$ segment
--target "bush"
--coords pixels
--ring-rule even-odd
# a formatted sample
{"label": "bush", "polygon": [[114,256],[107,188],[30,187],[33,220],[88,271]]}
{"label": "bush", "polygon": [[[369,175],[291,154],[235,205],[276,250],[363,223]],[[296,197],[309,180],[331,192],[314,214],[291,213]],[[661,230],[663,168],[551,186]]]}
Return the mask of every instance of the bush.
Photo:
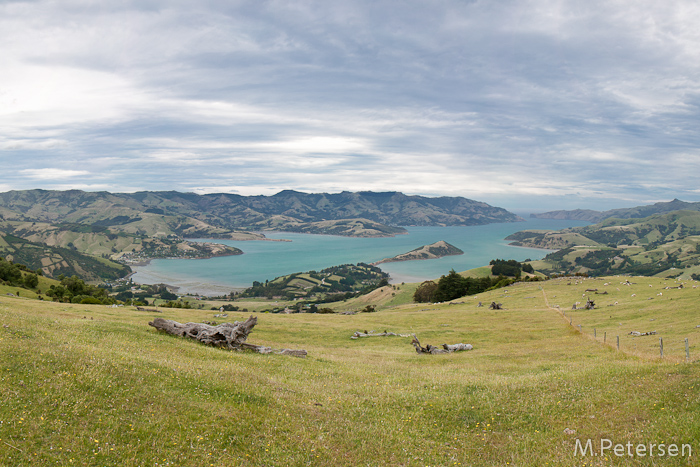
{"label": "bush", "polygon": [[80,302],[80,304],[102,304],[102,301],[95,297],[84,297]]}

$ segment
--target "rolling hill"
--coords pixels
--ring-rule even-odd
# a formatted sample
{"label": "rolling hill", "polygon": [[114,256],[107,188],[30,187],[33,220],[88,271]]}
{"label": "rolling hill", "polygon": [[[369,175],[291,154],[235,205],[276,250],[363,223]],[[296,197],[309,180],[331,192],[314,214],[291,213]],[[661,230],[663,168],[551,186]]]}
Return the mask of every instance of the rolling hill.
{"label": "rolling hill", "polygon": [[605,211],[598,211],[585,209],[567,210],[559,210],[536,214],[531,214],[531,218],[556,219],[580,220],[591,222],[599,222],[606,219],[613,218],[627,219],[632,218],[643,218],[658,214],[662,214],[680,210],[685,210],[700,211],[700,203],[696,202],[686,202],[676,199],[669,202],[661,202],[650,205],[641,206],[630,208],[622,208]]}
{"label": "rolling hill", "polygon": [[[200,195],[192,193],[166,192],[122,193],[36,190],[0,192],[0,234],[30,242],[34,256],[23,259],[34,267],[42,267],[48,276],[56,271],[80,273],[80,252],[101,259],[141,261],[151,258],[168,257],[202,258],[243,253],[232,247],[211,248],[184,240],[195,238],[250,240],[264,240],[264,231],[280,231],[360,237],[384,237],[405,233],[403,226],[436,225],[477,225],[498,222],[513,222],[523,220],[506,210],[464,198],[432,198],[405,195],[397,192],[379,193],[370,192],[329,194],[310,194],[287,190],[272,196],[243,196],[231,194],[214,194]],[[91,281],[101,269],[90,266],[81,277]],[[0,248],[0,254],[18,256],[12,248]],[[73,255],[73,261],[65,260],[66,255]],[[103,278],[112,278],[112,272],[108,272]],[[58,255],[56,247],[66,250]]]}
{"label": "rolling hill", "polygon": [[[0,363],[0,418],[3,422],[0,465],[99,465],[133,467],[148,465],[287,466],[445,466],[696,465],[685,446],[690,444],[696,456],[700,433],[700,330],[696,311],[700,290],[687,283],[683,289],[665,289],[680,283],[656,278],[631,278],[630,285],[611,277],[580,280],[565,279],[519,284],[442,304],[408,303],[356,315],[294,314],[258,314],[259,322],[248,339],[251,344],[308,350],[307,358],[227,351],[156,331],[147,324],[156,316],[184,323],[210,321],[218,311],[164,308],[158,313],[135,309],[40,301],[0,295]],[[656,442],[655,457],[597,455],[601,440],[644,447]],[[404,335],[416,334],[422,344],[471,343],[474,350],[442,355],[417,354]],[[598,289],[595,310],[569,309],[588,289]],[[595,440],[596,451],[576,456],[576,440]],[[350,339],[355,331],[395,332],[396,336]],[[658,443],[680,447],[677,456],[659,455]],[[495,312],[477,304],[502,301],[504,309]],[[230,311],[228,321],[245,320],[250,314]],[[657,336],[633,337],[632,331],[658,331]],[[664,357],[660,359],[659,338],[663,337]],[[689,340],[689,357],[686,361],[685,338]]]}
{"label": "rolling hill", "polygon": [[98,192],[29,190],[0,193],[0,220],[51,223],[71,223],[109,229],[110,231],[152,236],[165,236],[173,234],[188,238],[202,237],[223,238],[235,235],[238,230],[251,231],[272,230],[357,236],[385,236],[403,232],[398,226],[444,225],[478,225],[497,222],[510,222],[521,221],[519,217],[501,208],[460,197],[431,198],[405,195],[397,192],[379,193],[370,192],[329,194],[310,194],[287,190],[272,196],[243,196],[231,194],[213,194],[199,195],[191,193],[163,192],[115,193]]}
{"label": "rolling hill", "polygon": [[131,269],[127,266],[110,260],[81,253],[72,249],[57,247],[29,241],[12,235],[4,235],[0,232],[0,255],[11,261],[22,264],[33,270],[41,269],[42,273],[47,276],[56,278],[60,275],[69,276],[75,275],[87,281],[112,280],[123,277],[130,273]]}
{"label": "rolling hill", "polygon": [[643,218],[616,219],[612,218],[595,225],[565,229],[560,231],[524,231],[516,233],[506,238],[512,245],[560,250],[546,256],[543,260],[532,263],[538,271],[548,273],[585,273],[591,275],[619,274],[654,275],[669,277],[694,277],[700,274],[700,211],[675,211],[664,214],[658,214]]}

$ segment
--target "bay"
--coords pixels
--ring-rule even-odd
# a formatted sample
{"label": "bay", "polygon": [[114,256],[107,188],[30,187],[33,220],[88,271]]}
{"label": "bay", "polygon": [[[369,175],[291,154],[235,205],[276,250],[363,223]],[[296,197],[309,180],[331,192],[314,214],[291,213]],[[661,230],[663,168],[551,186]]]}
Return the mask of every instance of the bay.
{"label": "bay", "polygon": [[243,255],[198,260],[186,259],[155,259],[145,266],[132,267],[135,273],[132,277],[135,282],[145,284],[163,283],[178,287],[180,293],[197,293],[205,295],[220,295],[250,287],[254,281],[264,282],[286,274],[316,270],[342,264],[363,262],[369,263],[397,255],[428,244],[443,240],[463,250],[465,254],[436,259],[381,264],[381,269],[390,274],[392,283],[415,282],[438,278],[451,270],[462,271],[486,265],[493,259],[514,259],[519,261],[541,259],[550,251],[510,246],[504,238],[515,232],[528,229],[557,230],[589,223],[575,220],[528,219],[524,222],[452,227],[407,227],[408,234],[382,238],[359,238],[279,232],[266,232],[266,236],[273,240],[287,239],[291,241],[265,241],[199,240],[226,244],[242,249]]}

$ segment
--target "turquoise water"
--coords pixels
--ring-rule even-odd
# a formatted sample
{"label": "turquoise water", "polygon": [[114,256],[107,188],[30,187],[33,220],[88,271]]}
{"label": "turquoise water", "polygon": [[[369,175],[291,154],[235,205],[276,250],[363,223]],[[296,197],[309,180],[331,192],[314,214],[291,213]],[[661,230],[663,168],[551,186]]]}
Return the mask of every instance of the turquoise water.
{"label": "turquoise water", "polygon": [[529,219],[525,222],[463,227],[407,227],[408,234],[385,238],[355,238],[278,232],[265,234],[269,239],[287,239],[291,242],[217,240],[216,242],[234,246],[244,251],[243,255],[200,260],[182,259],[155,259],[147,266],[133,268],[137,273],[132,277],[135,282],[147,284],[164,283],[180,287],[180,293],[199,293],[207,295],[217,295],[249,287],[253,281],[263,282],[285,274],[317,270],[336,265],[362,262],[369,263],[397,255],[428,244],[443,240],[463,250],[466,254],[438,259],[381,264],[380,268],[391,275],[391,282],[415,282],[438,278],[453,269],[461,271],[485,265],[492,259],[540,259],[549,251],[509,246],[504,238],[512,233],[527,229],[557,230],[568,227],[588,224],[584,222],[541,219]]}

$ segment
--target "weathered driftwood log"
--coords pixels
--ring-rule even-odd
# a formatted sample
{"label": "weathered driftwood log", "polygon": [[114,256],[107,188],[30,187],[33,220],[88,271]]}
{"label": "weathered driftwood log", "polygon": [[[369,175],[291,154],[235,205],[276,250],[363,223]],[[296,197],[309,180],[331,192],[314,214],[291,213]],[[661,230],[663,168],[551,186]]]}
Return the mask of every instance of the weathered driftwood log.
{"label": "weathered driftwood log", "polygon": [[410,334],[398,334],[393,332],[389,332],[385,330],[385,331],[381,333],[377,333],[373,331],[367,332],[356,331],[351,337],[351,339],[355,339],[367,337],[378,337],[391,336],[410,337]]}
{"label": "weathered driftwood log", "polygon": [[450,352],[461,351],[472,350],[473,346],[470,344],[457,343],[459,344],[442,344],[442,345],[444,349],[449,351]]}
{"label": "weathered driftwood log", "polygon": [[249,333],[257,323],[257,318],[251,315],[245,322],[224,323],[214,326],[202,323],[182,323],[161,318],[154,319],[149,325],[173,335],[194,339],[204,344],[234,350],[252,350],[262,354],[273,353],[305,357],[307,353],[305,350],[294,350],[288,349],[276,350],[269,347],[245,343]]}
{"label": "weathered driftwood log", "polygon": [[417,353],[444,354],[458,351],[471,350],[474,348],[471,344],[442,344],[443,349],[429,344],[428,343],[426,347],[422,347],[416,335],[413,334],[412,344],[416,350]]}

